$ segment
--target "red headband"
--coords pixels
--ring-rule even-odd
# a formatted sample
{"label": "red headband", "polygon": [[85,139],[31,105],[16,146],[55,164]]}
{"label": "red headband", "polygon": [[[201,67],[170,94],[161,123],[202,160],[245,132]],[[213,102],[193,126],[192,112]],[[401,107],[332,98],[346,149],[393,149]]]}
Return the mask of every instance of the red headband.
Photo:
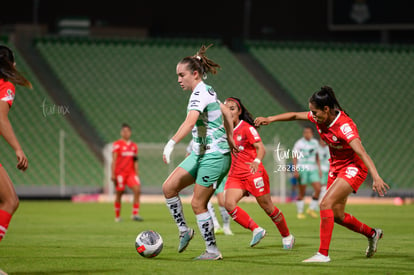
{"label": "red headband", "polygon": [[227,98],[226,101],[232,101],[236,103],[239,109],[239,110],[243,110],[242,109],[239,102],[235,99],[230,97],[231,98]]}

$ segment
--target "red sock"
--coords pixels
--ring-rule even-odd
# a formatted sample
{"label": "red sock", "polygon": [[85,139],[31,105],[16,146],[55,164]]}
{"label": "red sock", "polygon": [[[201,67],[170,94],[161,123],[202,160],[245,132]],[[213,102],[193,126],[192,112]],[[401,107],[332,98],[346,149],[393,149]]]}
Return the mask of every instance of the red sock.
{"label": "red sock", "polygon": [[281,212],[275,205],[274,210],[269,216],[277,227],[282,237],[286,237],[290,235],[289,230],[287,226],[285,218],[282,212]]}
{"label": "red sock", "polygon": [[133,215],[135,216],[138,215],[139,211],[139,203],[137,203],[133,204],[132,216]]}
{"label": "red sock", "polygon": [[259,227],[250,217],[244,210],[237,206],[235,209],[230,212],[229,213],[229,214],[233,219],[235,221],[245,228],[248,229],[250,229],[252,231],[257,228]]}
{"label": "red sock", "polygon": [[115,202],[114,205],[115,213],[115,217],[118,218],[120,217],[121,205],[121,203]]}
{"label": "red sock", "polygon": [[11,221],[12,216],[11,214],[3,210],[0,210],[0,241],[2,240],[7,231],[7,229],[9,225],[10,219]]}
{"label": "red sock", "polygon": [[328,256],[328,254],[330,243],[332,237],[332,233],[334,225],[334,217],[333,210],[331,209],[327,209],[325,210],[321,210],[320,213],[321,222],[320,223],[320,244],[319,253],[324,254],[322,255]]}
{"label": "red sock", "polygon": [[351,230],[364,235],[369,238],[371,238],[373,234],[373,229],[367,225],[361,222],[351,215],[352,214],[345,213],[345,217],[343,221],[337,223]]}

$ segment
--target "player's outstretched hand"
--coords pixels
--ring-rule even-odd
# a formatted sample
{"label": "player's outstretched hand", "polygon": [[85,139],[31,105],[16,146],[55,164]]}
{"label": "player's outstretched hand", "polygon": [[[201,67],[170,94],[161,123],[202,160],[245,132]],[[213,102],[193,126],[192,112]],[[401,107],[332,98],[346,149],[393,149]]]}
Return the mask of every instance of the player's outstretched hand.
{"label": "player's outstretched hand", "polygon": [[270,120],[268,118],[264,117],[257,117],[254,121],[256,127],[262,125],[266,125],[270,124]]}
{"label": "player's outstretched hand", "polygon": [[20,170],[25,171],[28,167],[28,160],[24,152],[21,149],[16,151],[17,163],[17,168]]}
{"label": "player's outstretched hand", "polygon": [[380,196],[384,196],[390,188],[382,179],[383,178],[376,178],[378,179],[374,179],[372,187],[373,191],[377,192]]}

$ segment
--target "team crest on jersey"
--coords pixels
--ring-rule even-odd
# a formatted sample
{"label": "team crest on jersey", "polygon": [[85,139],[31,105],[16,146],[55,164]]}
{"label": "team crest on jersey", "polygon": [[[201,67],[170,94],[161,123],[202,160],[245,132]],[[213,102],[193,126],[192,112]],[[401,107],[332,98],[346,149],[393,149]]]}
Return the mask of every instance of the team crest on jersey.
{"label": "team crest on jersey", "polygon": [[241,135],[237,135],[237,141],[241,141],[242,140],[242,136]]}
{"label": "team crest on jersey", "polygon": [[333,134],[332,139],[335,143],[337,140],[338,140],[336,136],[334,135]]}
{"label": "team crest on jersey", "polygon": [[353,167],[347,167],[346,172],[346,177],[348,178],[352,178],[356,176],[359,170],[357,169],[359,168]]}
{"label": "team crest on jersey", "polygon": [[340,127],[340,128],[342,132],[346,137],[348,139],[349,139],[354,136],[352,129],[348,123],[346,123],[341,126]]}

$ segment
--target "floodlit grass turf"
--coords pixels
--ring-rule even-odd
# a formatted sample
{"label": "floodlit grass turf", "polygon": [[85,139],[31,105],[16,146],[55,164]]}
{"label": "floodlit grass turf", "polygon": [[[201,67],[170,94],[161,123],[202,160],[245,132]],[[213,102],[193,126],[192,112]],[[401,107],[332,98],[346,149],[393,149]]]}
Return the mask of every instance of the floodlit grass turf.
{"label": "floodlit grass turf", "polygon": [[[330,255],[332,262],[325,264],[305,264],[300,261],[315,254],[319,245],[319,219],[296,220],[294,204],[279,205],[284,213],[291,231],[297,237],[296,246],[293,251],[284,251],[281,247],[281,239],[272,222],[256,204],[240,204],[261,226],[267,229],[268,234],[256,248],[249,248],[251,233],[232,221],[233,236],[217,236],[217,242],[224,257],[223,261],[209,262],[191,260],[203,252],[204,245],[189,205],[185,205],[185,212],[189,225],[196,229],[196,235],[184,253],[177,253],[178,237],[177,229],[164,204],[142,204],[141,214],[145,219],[144,223],[134,222],[129,219],[131,204],[124,203],[122,211],[123,220],[120,224],[114,222],[112,204],[108,203],[78,204],[67,202],[22,202],[18,211],[12,221],[5,239],[0,244],[0,268],[11,274],[231,274],[387,274],[414,273],[414,205],[394,206],[368,205],[349,205],[347,210],[362,221],[370,225],[381,227],[384,231],[384,237],[379,243],[378,253],[372,259],[367,259],[364,254],[368,243],[365,237],[336,225],[334,229]],[[136,235],[140,232],[149,229],[158,231],[164,239],[164,249],[158,257],[150,259],[143,258],[135,252],[134,242]]]}

